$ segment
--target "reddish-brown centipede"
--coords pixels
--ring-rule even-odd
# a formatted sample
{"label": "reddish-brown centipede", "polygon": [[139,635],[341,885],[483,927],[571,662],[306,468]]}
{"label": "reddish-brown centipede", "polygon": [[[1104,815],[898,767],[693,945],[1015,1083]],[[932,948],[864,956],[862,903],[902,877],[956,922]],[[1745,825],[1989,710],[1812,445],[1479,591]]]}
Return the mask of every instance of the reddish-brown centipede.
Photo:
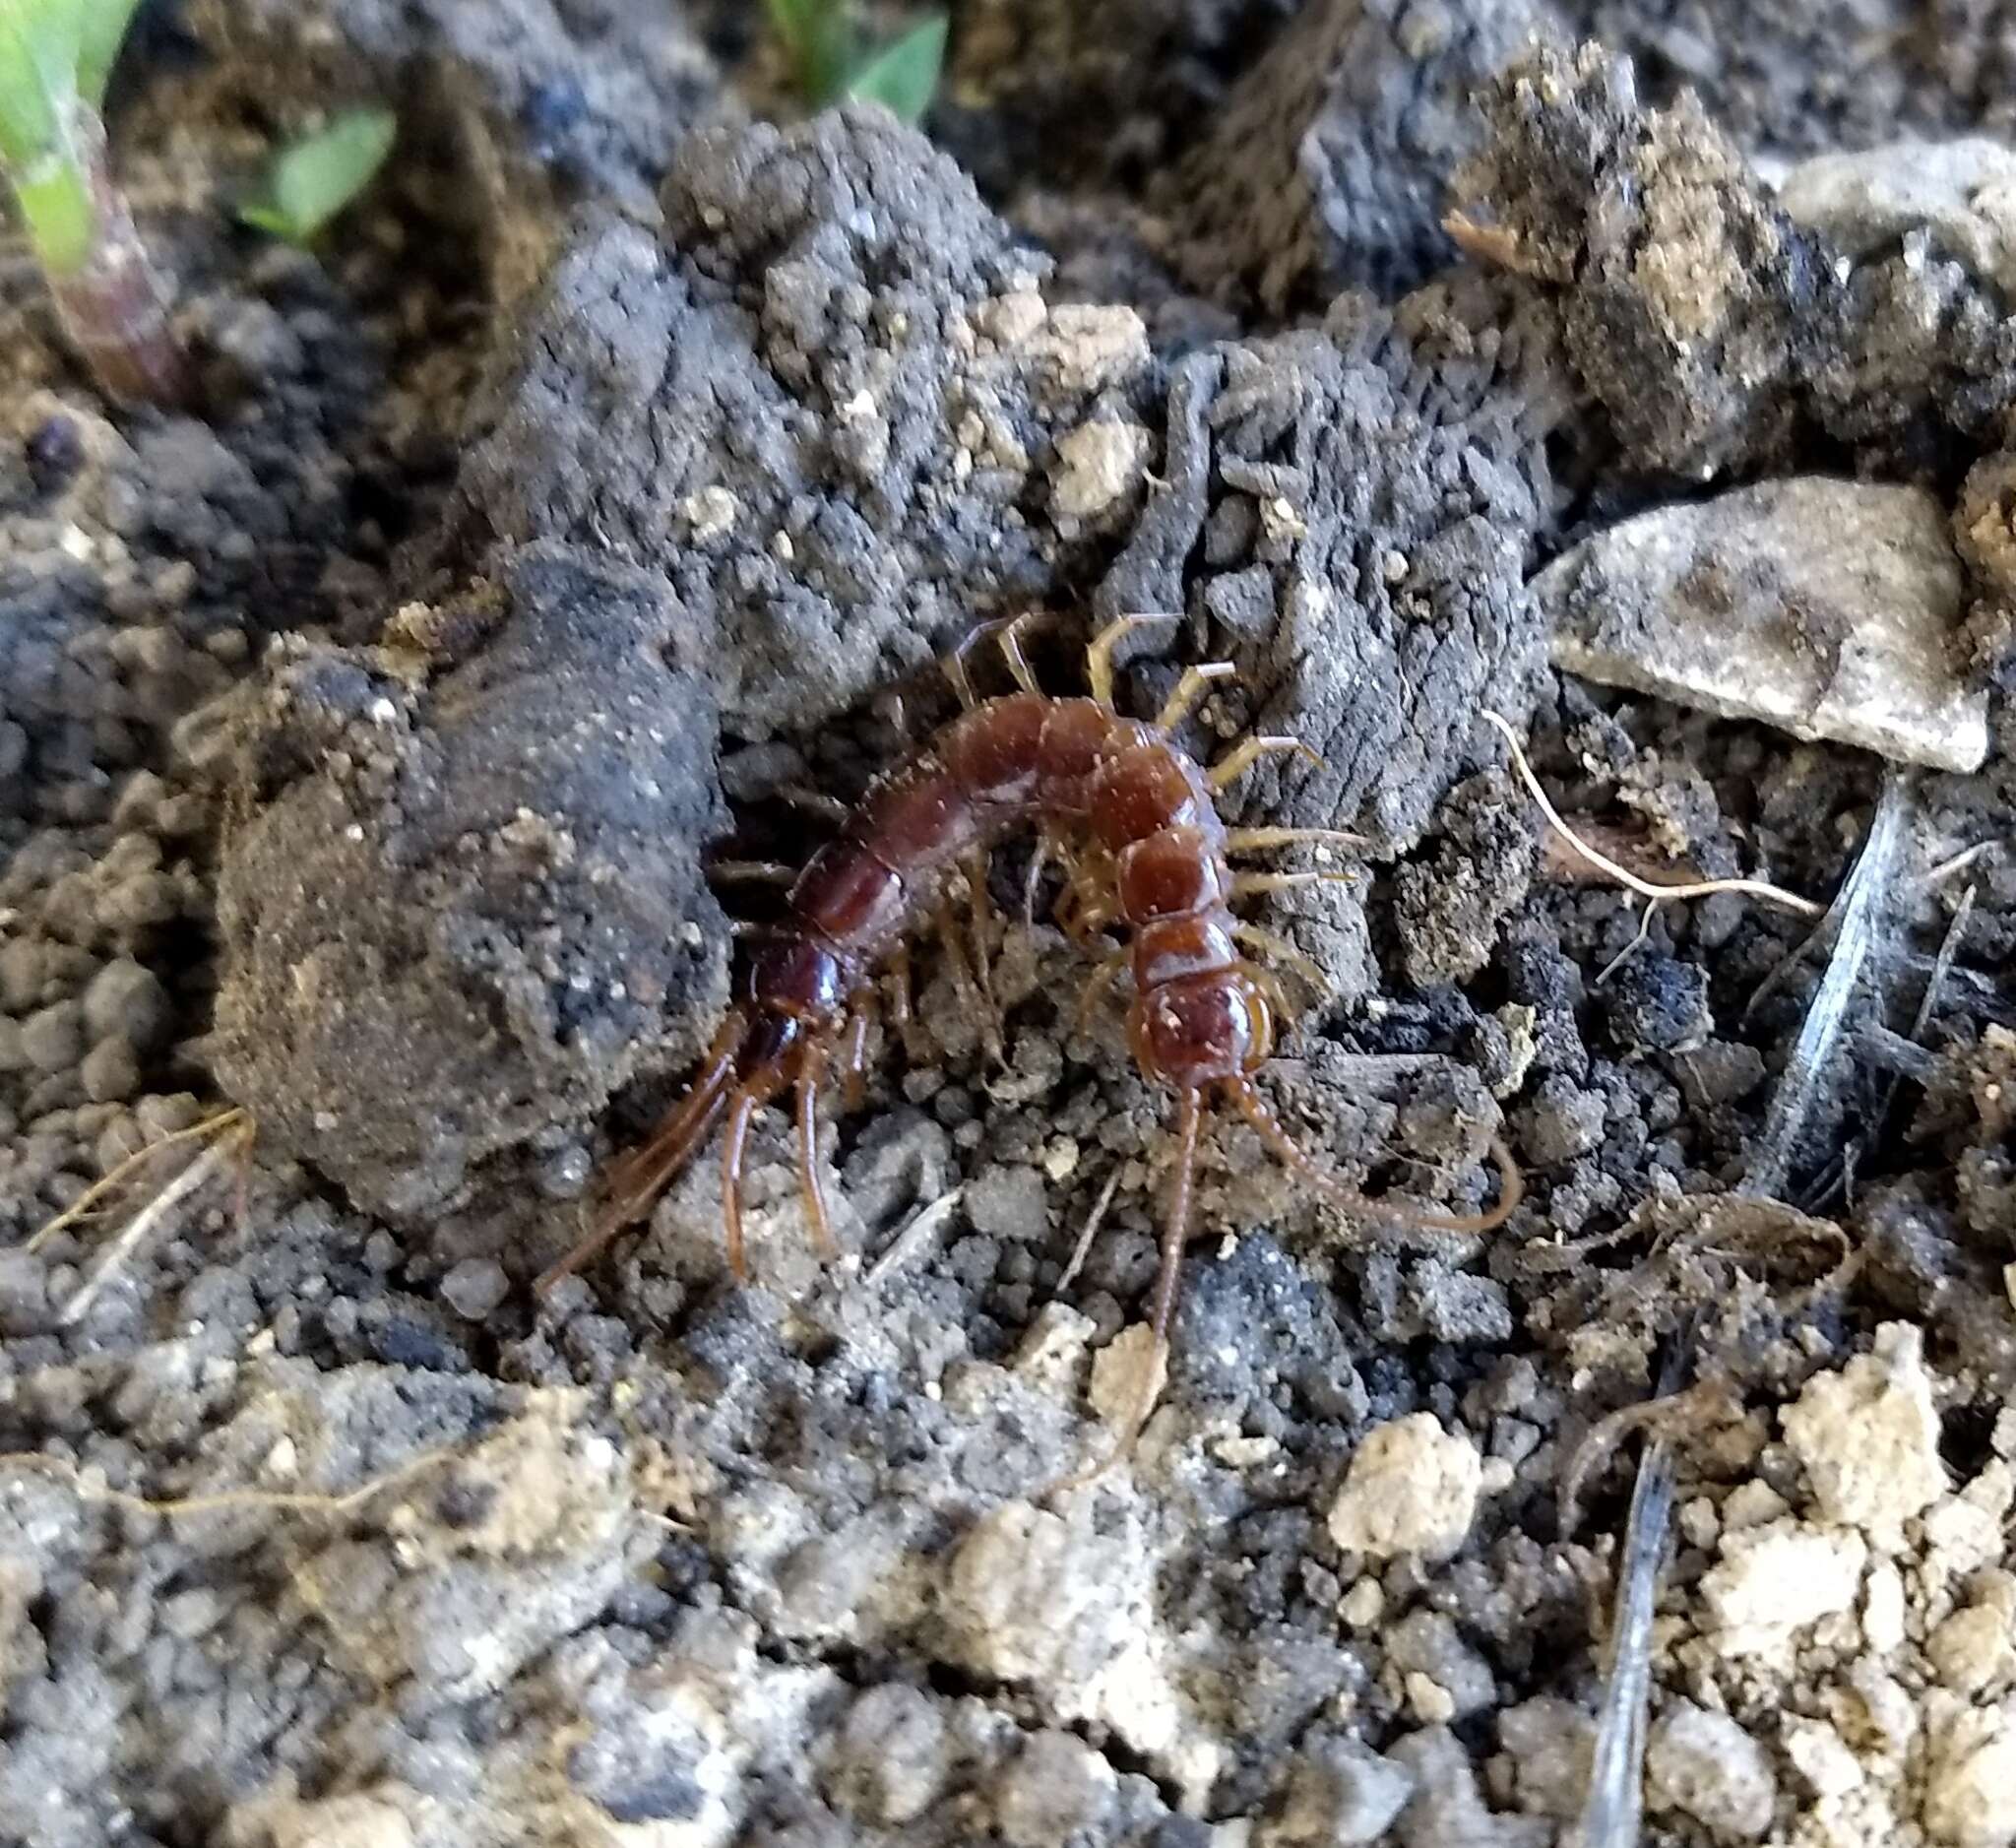
{"label": "reddish-brown centipede", "polygon": [[[1479,1233],[1503,1223],[1521,1197],[1519,1172],[1500,1142],[1491,1146],[1502,1178],[1498,1204],[1478,1216],[1445,1216],[1360,1195],[1330,1175],[1291,1138],[1251,1081],[1272,1051],[1280,987],[1237,946],[1271,941],[1232,915],[1234,897],[1330,876],[1316,872],[1232,874],[1228,856],[1325,836],[1326,830],[1226,827],[1215,797],[1267,752],[1307,749],[1296,738],[1251,735],[1208,770],[1178,746],[1171,734],[1229,663],[1187,669],[1153,725],[1120,717],[1112,702],[1114,645],[1151,616],[1112,622],[1087,651],[1091,697],[1057,698],[1040,693],[1018,639],[1025,620],[984,625],[947,664],[966,710],[871,789],[838,839],[817,853],[790,885],[785,924],[757,939],[742,971],[738,996],[687,1094],[650,1140],[616,1168],[610,1203],[593,1233],[539,1279],[540,1293],[592,1257],[672,1179],[724,1113],[724,1200],[729,1267],[744,1275],[739,1183],[752,1115],[788,1088],[793,1089],[803,1201],[814,1239],[825,1251],[834,1245],[816,1159],[817,1100],[837,1047],[846,1042],[845,1073],[858,1076],[873,975],[925,903],[938,899],[946,873],[1022,825],[1083,841],[1075,927],[1082,935],[1117,924],[1132,934],[1101,971],[1131,959],[1135,985],[1127,1037],[1142,1073],[1176,1093],[1175,1173],[1150,1317],[1156,1343],[1165,1343],[1189,1221],[1203,1100],[1209,1092],[1228,1098],[1305,1183],[1350,1210],[1423,1230]],[[962,658],[975,639],[996,635],[1020,691],[984,701],[974,699]]]}

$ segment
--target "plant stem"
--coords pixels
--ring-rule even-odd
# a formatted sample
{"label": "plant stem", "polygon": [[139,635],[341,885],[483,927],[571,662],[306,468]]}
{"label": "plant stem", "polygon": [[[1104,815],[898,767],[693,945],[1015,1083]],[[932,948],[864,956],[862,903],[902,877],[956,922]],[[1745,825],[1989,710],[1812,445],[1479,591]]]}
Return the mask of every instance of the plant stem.
{"label": "plant stem", "polygon": [[32,242],[45,273],[61,326],[107,397],[122,404],[181,405],[190,401],[192,382],[187,357],[170,324],[168,298],[145,250],[124,200],[111,181],[102,127],[94,113],[80,105],[72,109],[61,142],[30,169],[16,176],[15,191]]}

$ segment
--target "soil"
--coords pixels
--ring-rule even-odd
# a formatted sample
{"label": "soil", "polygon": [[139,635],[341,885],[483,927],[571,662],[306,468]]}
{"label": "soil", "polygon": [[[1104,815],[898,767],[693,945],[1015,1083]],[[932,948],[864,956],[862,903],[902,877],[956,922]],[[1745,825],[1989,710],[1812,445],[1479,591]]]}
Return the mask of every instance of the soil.
{"label": "soil", "polygon": [[[266,1848],[1137,1843],[1162,1848],[1535,1848],[1581,1837],[1612,1599],[1641,1433],[1664,1437],[1679,1479],[1656,1624],[1641,1840],[1662,1844],[2016,1844],[2016,1008],[2010,690],[2016,683],[2016,330],[2002,30],[1992,9],[1270,0],[967,0],[923,133],[867,108],[799,119],[751,9],[693,0],[444,0],[325,8],[199,0],[145,12],[115,93],[111,142],[201,371],[203,414],[108,414],[66,362],[29,274],[7,270],[0,463],[0,1845]],[[828,1111],[818,1153],[844,1257],[813,1251],[786,1114],[757,1116],[746,1177],[749,1282],[724,1263],[718,1163],[698,1162],[636,1231],[542,1300],[531,1281],[583,1235],[604,1170],[673,1100],[728,1003],[735,919],[775,914],[717,860],[800,860],[829,829],[802,792],[850,801],[956,708],[935,661],[982,619],[1038,607],[1044,683],[1075,692],[1088,636],[1125,612],[1166,613],[1121,648],[1121,703],[1153,714],[1189,663],[1234,663],[1178,740],[1202,757],[1247,730],[1300,735],[1321,759],[1268,758],[1226,798],[1239,823],[1354,830],[1280,865],[1352,876],[1265,895],[1295,1018],[1262,1084],[1298,1138],[1353,1185],[1466,1214],[1491,1200],[1494,1136],[1524,1171],[1525,1199],[1490,1236],[1410,1234],[1313,1197],[1239,1121],[1210,1120],[1166,1382],[1133,1451],[1090,1485],[1136,1391],[1170,1146],[1167,1100],[1129,1060],[1121,1002],[1080,1007],[1093,963],[1051,917],[1059,881],[1009,841],[954,927],[983,919],[990,1009],[920,918],[914,1031],[879,1030],[860,1108]],[[1951,522],[1952,676],[1990,695],[1985,766],[1925,772],[1557,672],[1537,576],[1583,542],[1661,508],[1713,536],[1719,495],[1823,476],[1914,488]],[[227,206],[270,143],[336,98],[386,96],[402,110],[392,166],[311,254],[234,228]],[[1844,536],[1793,528],[1764,571],[1690,574],[1689,619],[1846,647],[1776,589]],[[1555,804],[1593,845],[1652,880],[1765,878],[1836,918],[1728,891],[1646,906],[1545,827],[1488,712],[1506,720]]]}

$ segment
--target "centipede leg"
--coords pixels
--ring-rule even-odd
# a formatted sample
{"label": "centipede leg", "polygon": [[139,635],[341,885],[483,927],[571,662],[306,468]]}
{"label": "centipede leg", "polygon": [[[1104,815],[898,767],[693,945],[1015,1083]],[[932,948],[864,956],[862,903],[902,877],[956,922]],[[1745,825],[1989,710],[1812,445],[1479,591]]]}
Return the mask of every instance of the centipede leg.
{"label": "centipede leg", "polygon": [[1196,665],[1186,669],[1153,724],[1158,732],[1168,733],[1186,719],[1214,681],[1238,677],[1239,669],[1231,662],[1217,662]]}
{"label": "centipede leg", "polygon": [[741,1189],[748,1129],[758,1103],[757,1094],[745,1086],[737,1089],[729,1101],[723,1149],[722,1184],[726,1262],[737,1283],[745,1283],[750,1279],[745,1253],[741,1207]]}
{"label": "centipede leg", "polygon": [[1489,1232],[1504,1224],[1524,1199],[1524,1175],[1502,1139],[1493,1136],[1489,1149],[1500,1178],[1499,1199],[1493,1207],[1475,1215],[1447,1215],[1367,1196],[1347,1185],[1297,1143],[1269,1108],[1249,1079],[1223,1080],[1222,1087],[1276,1155],[1311,1189],[1349,1211],[1416,1230],[1467,1234]]}
{"label": "centipede leg", "polygon": [[1206,772],[1206,781],[1213,792],[1222,792],[1265,756],[1284,753],[1297,753],[1318,770],[1326,768],[1325,759],[1302,739],[1289,735],[1260,734],[1246,738]]}
{"label": "centipede leg", "polygon": [[963,869],[968,884],[972,934],[972,955],[977,986],[986,1005],[998,1014],[991,984],[991,945],[993,917],[988,892],[988,864],[984,853],[976,853],[965,860]]}
{"label": "centipede leg", "polygon": [[941,897],[937,909],[936,922],[951,978],[962,1001],[979,1021],[983,1047],[989,1058],[998,1062],[1003,1054],[997,1018],[981,993],[961,941],[961,931],[949,902]]}
{"label": "centipede leg", "polygon": [[1048,857],[1052,849],[1052,837],[1046,828],[1039,833],[1033,849],[1024,886],[1024,927],[1027,932],[1035,929],[1037,902]]}
{"label": "centipede leg", "polygon": [[978,703],[971,678],[968,658],[974,649],[987,637],[999,634],[1012,625],[1007,619],[995,618],[977,624],[955,644],[941,660],[941,666],[964,710],[973,710]]}
{"label": "centipede leg", "polygon": [[1116,617],[1095,636],[1087,651],[1087,678],[1093,700],[1107,710],[1112,710],[1114,681],[1113,651],[1125,637],[1149,625],[1179,622],[1180,617],[1173,613],[1134,612]]}
{"label": "centipede leg", "polygon": [[838,1255],[838,1243],[833,1233],[819,1166],[817,1098],[828,1060],[828,1044],[821,1038],[807,1044],[800,1061],[796,1084],[795,1110],[801,1195],[814,1245],[821,1258],[829,1261]]}
{"label": "centipede leg", "polygon": [[1266,826],[1229,829],[1225,838],[1228,853],[1238,853],[1278,848],[1306,842],[1362,849],[1369,845],[1366,837],[1345,830]]}
{"label": "centipede leg", "polygon": [[782,862],[757,860],[724,860],[711,862],[707,868],[709,879],[717,884],[739,883],[762,883],[788,887],[797,878],[797,869]]}
{"label": "centipede leg", "polygon": [[837,826],[845,825],[851,817],[853,811],[845,801],[826,793],[793,784],[777,790],[777,797],[788,804]]}
{"label": "centipede leg", "polygon": [[1051,627],[1053,619],[1041,611],[1027,611],[1010,620],[999,635],[999,647],[1013,678],[1023,693],[1038,693],[1040,688],[1023,646],[1023,637],[1032,631]]}
{"label": "centipede leg", "polygon": [[1319,965],[1285,939],[1241,920],[1233,927],[1232,934],[1236,939],[1292,968],[1318,994],[1328,994],[1331,989],[1329,976]]}
{"label": "centipede leg", "polygon": [[588,1264],[620,1234],[678,1172],[717,1122],[747,1032],[746,1017],[737,1009],[726,1017],[685,1097],[666,1116],[651,1139],[612,1170],[609,1200],[586,1237],[536,1279],[534,1294],[544,1297],[563,1279]]}
{"label": "centipede leg", "polygon": [[1097,965],[1088,979],[1073,1018],[1073,1034],[1082,1034],[1087,1031],[1099,1004],[1128,960],[1131,951],[1124,945],[1113,950]]}
{"label": "centipede leg", "polygon": [[890,1023],[903,1041],[907,1055],[914,1060],[919,1056],[913,1000],[912,966],[908,944],[898,946],[889,959],[887,971],[887,988]]}
{"label": "centipede leg", "polygon": [[1118,1427],[1113,1447],[1100,1463],[1056,1486],[1063,1491],[1088,1486],[1104,1476],[1115,1464],[1130,1455],[1152,1412],[1167,1366],[1168,1336],[1191,1217],[1201,1123],[1201,1091],[1193,1086],[1176,1091],[1176,1164],[1169,1204],[1160,1243],[1159,1267],[1149,1316],[1153,1347],[1132,1403]]}
{"label": "centipede leg", "polygon": [[844,1051],[841,1065],[843,1108],[849,1112],[859,1111],[864,1100],[868,1034],[876,1002],[875,990],[864,988],[851,997],[845,1032]]}
{"label": "centipede leg", "polygon": [[1247,896],[1307,887],[1324,883],[1355,883],[1357,875],[1346,870],[1300,870],[1282,873],[1238,872],[1233,876],[1229,894],[1234,899]]}

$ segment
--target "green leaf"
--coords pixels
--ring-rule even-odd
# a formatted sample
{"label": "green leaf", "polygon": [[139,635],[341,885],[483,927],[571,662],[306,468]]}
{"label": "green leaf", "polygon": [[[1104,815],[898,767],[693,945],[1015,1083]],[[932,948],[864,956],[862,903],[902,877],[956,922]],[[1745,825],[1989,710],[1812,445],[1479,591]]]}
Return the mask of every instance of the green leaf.
{"label": "green leaf", "polygon": [[842,88],[849,98],[881,102],[903,121],[916,123],[929,106],[938,83],[947,38],[948,19],[940,13],[924,20],[873,56],[854,67]]}
{"label": "green leaf", "polygon": [[53,152],[63,138],[65,117],[75,97],[79,40],[78,0],[0,0],[0,161],[18,169]]}
{"label": "green leaf", "polygon": [[76,10],[77,45],[74,68],[78,93],[94,110],[101,105],[111,70],[140,0],[69,0]]}
{"label": "green leaf", "polygon": [[285,148],[273,159],[263,194],[240,205],[238,216],[243,223],[298,245],[305,245],[366,187],[387,158],[396,136],[396,117],[391,109],[376,107],[351,110],[332,120],[326,128]]}
{"label": "green leaf", "polygon": [[852,0],[767,0],[772,24],[790,55],[798,88],[809,107],[821,107],[840,94],[846,75],[858,59],[857,36],[854,30]]}

